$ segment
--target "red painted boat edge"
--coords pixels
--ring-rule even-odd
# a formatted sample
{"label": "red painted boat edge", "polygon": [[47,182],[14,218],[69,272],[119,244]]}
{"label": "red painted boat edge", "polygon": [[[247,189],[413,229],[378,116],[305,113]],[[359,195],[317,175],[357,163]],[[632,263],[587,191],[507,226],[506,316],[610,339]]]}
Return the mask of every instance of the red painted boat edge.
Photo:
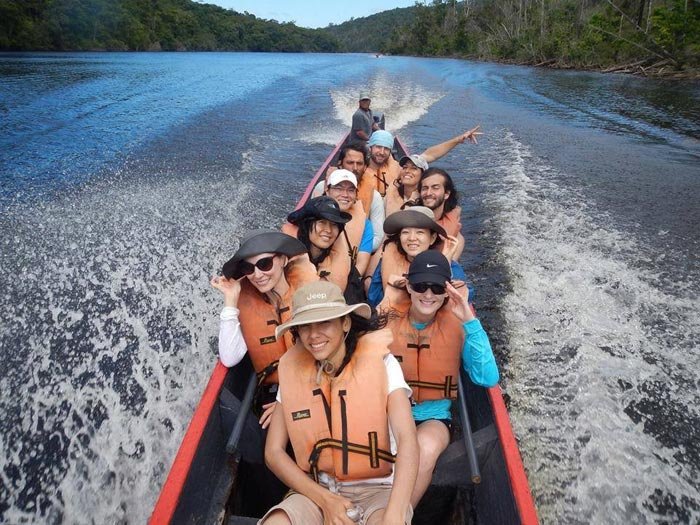
{"label": "red painted boat edge", "polygon": [[513,495],[522,525],[537,525],[539,522],[519,450],[511,425],[507,410],[504,403],[500,386],[488,387],[488,393],[495,423],[499,437]]}
{"label": "red painted boat edge", "polygon": [[[149,520],[149,524],[154,525],[168,524],[171,520],[180,498],[186,480],[210,414],[214,407],[229,369],[223,365],[217,360],[216,366],[198,404],[167,477]],[[336,146],[315,174],[298,203],[295,209],[301,207],[310,197],[317,182],[324,174],[329,164],[345,142],[349,134],[349,131]]]}
{"label": "red painted boat edge", "polygon": [[228,368],[222,365],[218,360],[191,420],[182,442],[149,520],[150,525],[169,524],[179,501],[181,493],[210,414],[216,403],[224,381],[228,372]]}

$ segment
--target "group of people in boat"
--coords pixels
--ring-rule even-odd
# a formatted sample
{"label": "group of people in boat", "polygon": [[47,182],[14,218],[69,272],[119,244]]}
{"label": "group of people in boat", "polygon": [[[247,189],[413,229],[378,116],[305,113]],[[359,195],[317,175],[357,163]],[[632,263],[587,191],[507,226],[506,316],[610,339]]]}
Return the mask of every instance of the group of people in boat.
{"label": "group of people in boat", "polygon": [[[470,303],[465,274],[457,261],[463,248],[458,197],[450,174],[428,165],[465,141],[476,142],[478,127],[397,162],[392,155],[394,138],[388,131],[371,128],[341,149],[338,162],[316,188],[316,196],[290,214],[280,230],[256,230],[241,239],[238,249],[211,283],[225,298],[220,317],[219,353],[222,364],[233,367],[248,353],[258,377],[257,411],[261,428],[266,429],[265,460],[269,468],[291,491],[259,521],[265,524],[357,523],[410,524],[413,510],[429,486],[437,459],[450,442],[452,402],[456,397],[461,366],[475,383],[487,387],[497,384],[499,375],[489,340]],[[359,112],[370,103],[362,94]]]}

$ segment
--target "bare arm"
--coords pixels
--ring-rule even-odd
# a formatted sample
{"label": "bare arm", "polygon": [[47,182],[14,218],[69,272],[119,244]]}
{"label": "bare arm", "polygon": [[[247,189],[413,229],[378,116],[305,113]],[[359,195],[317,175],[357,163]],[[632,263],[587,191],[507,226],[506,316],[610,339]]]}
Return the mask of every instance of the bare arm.
{"label": "bare arm", "polygon": [[356,263],[356,267],[358,271],[360,276],[364,275],[365,271],[366,271],[370,261],[371,254],[368,252],[358,252],[357,257]]}
{"label": "bare arm", "polygon": [[[368,137],[367,133],[362,130],[356,130],[355,133],[358,137],[365,141],[369,140],[369,135]],[[374,128],[374,124],[372,129],[377,129],[375,128]]]}
{"label": "bare arm", "polygon": [[353,506],[350,500],[341,496],[334,494],[315,482],[304,473],[287,453],[286,448],[289,439],[284,418],[283,404],[273,412],[265,446],[265,460],[269,469],[287,486],[310,499],[321,509],[324,516],[324,523],[329,523],[347,525],[353,525],[352,521],[347,517],[347,510]]}
{"label": "bare arm", "polygon": [[453,260],[458,261],[459,261],[465,245],[465,240],[463,236],[460,231],[457,236],[457,244],[454,255],[453,256]]}
{"label": "bare arm", "polygon": [[417,476],[419,457],[419,449],[416,434],[416,429],[411,410],[410,402],[404,389],[397,389],[390,394],[388,400],[388,410],[389,422],[397,444],[397,454],[395,466],[395,474],[389,501],[385,510],[382,522],[384,524],[403,524]]}
{"label": "bare arm", "polygon": [[458,135],[442,143],[427,148],[421,155],[429,164],[437,160],[445,155],[458,145],[468,141],[475,144],[477,143],[477,136],[483,134],[479,131],[480,127],[479,125],[476,127]]}

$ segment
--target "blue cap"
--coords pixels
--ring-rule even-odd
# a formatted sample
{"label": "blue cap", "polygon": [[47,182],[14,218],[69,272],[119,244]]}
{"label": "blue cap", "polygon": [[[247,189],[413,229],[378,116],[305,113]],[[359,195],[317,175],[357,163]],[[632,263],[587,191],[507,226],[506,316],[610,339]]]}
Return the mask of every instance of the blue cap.
{"label": "blue cap", "polygon": [[387,131],[383,130],[375,130],[372,134],[369,140],[368,145],[369,147],[374,146],[380,146],[389,148],[393,148],[394,142],[394,138],[392,134]]}

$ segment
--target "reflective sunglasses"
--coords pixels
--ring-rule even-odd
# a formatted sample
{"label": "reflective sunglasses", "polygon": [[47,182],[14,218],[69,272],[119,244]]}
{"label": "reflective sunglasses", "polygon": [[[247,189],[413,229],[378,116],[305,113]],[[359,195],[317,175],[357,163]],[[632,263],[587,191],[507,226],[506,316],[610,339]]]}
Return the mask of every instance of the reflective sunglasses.
{"label": "reflective sunglasses", "polygon": [[441,285],[433,283],[419,283],[415,284],[411,284],[411,288],[415,291],[420,294],[424,293],[429,289],[436,295],[442,295],[446,293],[446,289],[445,285]]}
{"label": "reflective sunglasses", "polygon": [[256,266],[260,271],[266,272],[272,269],[274,261],[274,255],[272,256],[263,258],[259,260],[254,264],[246,261],[240,261],[238,269],[243,276],[254,274]]}

